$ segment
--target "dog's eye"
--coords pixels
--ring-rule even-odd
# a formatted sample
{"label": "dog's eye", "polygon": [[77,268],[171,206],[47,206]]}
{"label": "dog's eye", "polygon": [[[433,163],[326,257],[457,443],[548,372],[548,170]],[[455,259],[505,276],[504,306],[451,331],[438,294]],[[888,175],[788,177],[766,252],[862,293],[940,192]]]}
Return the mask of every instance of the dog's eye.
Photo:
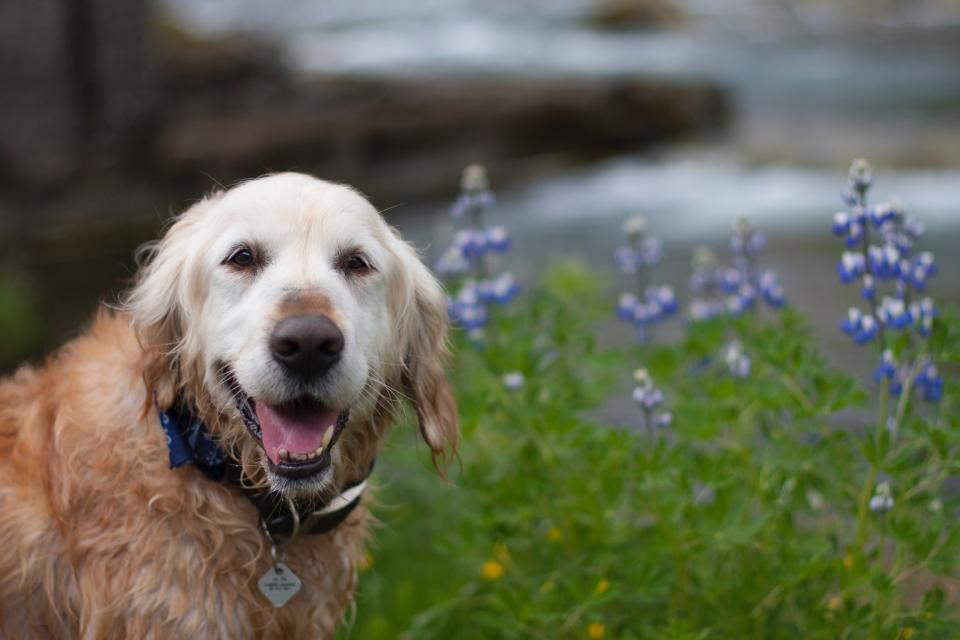
{"label": "dog's eye", "polygon": [[252,250],[246,247],[241,247],[233,251],[227,259],[226,262],[231,265],[242,269],[246,269],[255,266],[256,262],[255,256]]}
{"label": "dog's eye", "polygon": [[362,255],[358,254],[353,254],[345,259],[343,262],[343,270],[349,273],[361,274],[370,271],[371,269],[370,265]]}

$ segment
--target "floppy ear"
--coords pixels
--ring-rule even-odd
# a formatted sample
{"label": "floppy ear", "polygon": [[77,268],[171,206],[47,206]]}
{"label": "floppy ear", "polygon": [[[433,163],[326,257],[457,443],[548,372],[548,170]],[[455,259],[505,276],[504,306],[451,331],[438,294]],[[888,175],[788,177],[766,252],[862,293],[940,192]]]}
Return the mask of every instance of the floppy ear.
{"label": "floppy ear", "polygon": [[145,262],[138,273],[133,287],[122,300],[122,309],[129,315],[132,326],[145,353],[144,380],[149,391],[156,394],[158,403],[164,407],[169,405],[182,382],[182,369],[181,354],[186,351],[184,327],[188,321],[191,308],[190,302],[196,288],[190,279],[192,261],[197,252],[190,250],[198,218],[223,194],[219,193],[195,204],[178,216],[160,241],[146,245],[138,252],[138,260]]}
{"label": "floppy ear", "polygon": [[459,437],[459,420],[456,402],[446,379],[444,367],[448,358],[447,337],[448,317],[446,297],[440,285],[418,258],[412,248],[402,242],[404,258],[405,299],[399,325],[401,333],[400,340],[404,355],[404,389],[416,410],[421,434],[433,453],[434,462],[440,472],[445,473],[445,465],[455,453]]}

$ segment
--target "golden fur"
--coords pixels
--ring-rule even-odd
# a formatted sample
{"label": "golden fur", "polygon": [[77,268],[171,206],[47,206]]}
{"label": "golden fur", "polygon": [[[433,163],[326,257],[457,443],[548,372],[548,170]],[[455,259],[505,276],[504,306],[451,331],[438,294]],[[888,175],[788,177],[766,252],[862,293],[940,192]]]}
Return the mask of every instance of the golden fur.
{"label": "golden fur", "polygon": [[[208,387],[210,379],[195,356],[202,345],[191,343],[190,319],[169,289],[169,248],[199,220],[212,201],[203,201],[178,219],[137,281],[124,312],[101,311],[85,334],[66,345],[41,368],[26,367],[0,383],[0,637],[14,638],[330,638],[352,600],[371,517],[362,503],[333,533],[303,536],[283,548],[287,563],[303,581],[304,589],[282,608],[274,608],[255,585],[271,565],[270,551],[253,506],[236,487],[211,481],[191,466],[171,471],[154,401],[165,408],[178,392],[190,400],[223,444],[236,452],[251,485],[266,485],[257,446],[234,414],[217,405]],[[334,487],[358,476],[376,453],[402,393],[414,403],[424,438],[437,457],[454,451],[457,433],[456,407],[444,379],[446,312],[435,284],[417,261],[416,267],[397,269],[389,300],[403,357],[377,373],[376,410],[346,430],[340,444],[342,463],[335,467]],[[190,293],[202,297],[201,282]]]}

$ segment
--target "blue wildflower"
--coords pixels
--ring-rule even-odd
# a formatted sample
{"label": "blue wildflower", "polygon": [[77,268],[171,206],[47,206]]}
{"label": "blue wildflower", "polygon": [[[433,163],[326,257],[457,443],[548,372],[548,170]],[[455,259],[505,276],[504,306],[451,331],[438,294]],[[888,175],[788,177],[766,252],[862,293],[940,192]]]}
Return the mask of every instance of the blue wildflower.
{"label": "blue wildflower", "polygon": [[863,314],[861,310],[855,307],[849,307],[847,318],[846,318],[841,325],[842,331],[847,334],[853,336],[859,328]]}
{"label": "blue wildflower", "polygon": [[868,505],[870,510],[877,513],[884,513],[891,510],[894,505],[894,501],[889,483],[885,481],[878,484],[876,488],[875,493],[870,499]]}
{"label": "blue wildflower", "polygon": [[629,241],[629,246],[622,246],[615,249],[614,257],[621,271],[626,274],[633,274],[643,269],[655,266],[662,260],[662,244],[659,237],[647,234],[647,222],[643,216],[637,215],[628,219],[623,226],[623,230]]}
{"label": "blue wildflower", "polygon": [[884,325],[897,330],[903,329],[912,324],[913,318],[909,307],[902,299],[898,298],[884,297],[878,310],[878,318]]}
{"label": "blue wildflower", "polygon": [[636,383],[632,396],[642,410],[648,431],[653,435],[655,427],[664,428],[670,425],[672,421],[672,414],[657,410],[663,405],[665,398],[663,392],[655,384],[646,369],[641,368],[634,371],[634,379]]}
{"label": "blue wildflower", "polygon": [[855,248],[861,245],[864,232],[864,227],[860,222],[854,221],[849,225],[845,239],[845,243],[848,248]]}
{"label": "blue wildflower", "polygon": [[635,312],[639,302],[635,295],[628,293],[622,293],[619,299],[617,307],[617,313],[618,317],[625,321],[629,322],[633,320]]}
{"label": "blue wildflower", "polygon": [[842,283],[849,284],[858,278],[864,273],[865,267],[865,261],[862,254],[853,252],[846,251],[842,254],[840,262],[837,265],[837,273]]}
{"label": "blue wildflower", "polygon": [[932,330],[934,318],[940,313],[931,298],[926,297],[917,302],[913,303],[911,306],[917,320],[917,330],[920,335],[928,338]]}
{"label": "blue wildflower", "polygon": [[485,325],[488,319],[488,313],[486,307],[480,304],[474,304],[454,303],[451,308],[451,319],[453,320],[468,330],[481,328]]}
{"label": "blue wildflower", "polygon": [[677,311],[678,305],[676,296],[672,287],[668,285],[662,285],[648,288],[648,298],[653,300],[660,306],[660,317],[671,315]]}
{"label": "blue wildflower", "polygon": [[518,284],[512,273],[508,272],[503,272],[492,281],[492,301],[502,305],[507,304],[519,294],[520,289]]}
{"label": "blue wildflower", "polygon": [[616,249],[614,257],[622,273],[639,275],[638,281],[639,289],[638,294],[625,293],[620,296],[617,306],[617,316],[624,321],[632,323],[636,328],[638,341],[643,341],[647,338],[647,326],[657,323],[674,314],[677,309],[677,301],[673,289],[668,286],[647,285],[650,269],[662,260],[662,247],[659,239],[649,234],[646,219],[638,215],[630,218],[623,224],[623,230],[630,244]]}
{"label": "blue wildflower", "polygon": [[892,380],[897,372],[897,364],[892,351],[890,349],[886,349],[882,352],[880,364],[874,372],[874,380],[879,383],[884,378]]}
{"label": "blue wildflower", "polygon": [[483,166],[478,164],[472,164],[465,168],[461,182],[461,192],[451,207],[450,212],[454,218],[461,218],[492,207],[495,201],[492,191],[490,190],[486,172]]}
{"label": "blue wildflower", "polygon": [[745,378],[749,376],[751,368],[751,360],[745,352],[743,345],[740,341],[734,340],[724,347],[722,355],[730,373],[735,377],[740,378]]}
{"label": "blue wildflower", "polygon": [[848,311],[848,315],[841,326],[843,332],[851,336],[856,344],[863,344],[870,341],[877,335],[878,327],[876,320],[872,315],[866,314],[852,306]]}
{"label": "blue wildflower", "polygon": [[926,401],[933,403],[939,402],[942,398],[943,392],[943,380],[935,364],[931,361],[927,360],[921,369],[917,376],[916,381],[917,386]]}
{"label": "blue wildflower", "polygon": [[865,274],[862,280],[861,297],[865,300],[871,301],[875,299],[876,295],[876,279],[871,275]]}
{"label": "blue wildflower", "polygon": [[848,233],[851,223],[851,217],[847,212],[842,211],[834,214],[833,219],[833,233],[838,236],[844,236]]}
{"label": "blue wildflower", "polygon": [[778,276],[775,271],[767,270],[762,273],[760,279],[760,286],[761,294],[768,305],[774,308],[778,308],[783,307],[786,303],[786,297]]}
{"label": "blue wildflower", "polygon": [[707,320],[720,315],[724,313],[725,305],[719,294],[722,292],[723,271],[719,268],[716,256],[709,247],[701,245],[694,249],[692,261],[692,271],[689,281],[688,287],[694,295],[689,304],[687,311],[688,319],[692,322]]}
{"label": "blue wildflower", "polygon": [[486,245],[492,252],[502,253],[508,250],[511,245],[511,239],[506,229],[501,226],[495,226],[487,230],[486,237]]}
{"label": "blue wildflower", "polygon": [[464,171],[461,183],[461,192],[451,209],[451,214],[456,218],[467,218],[466,226],[454,232],[451,246],[441,254],[435,266],[438,273],[443,276],[462,276],[472,270],[475,277],[464,282],[456,295],[448,304],[448,310],[451,320],[458,323],[468,330],[468,335],[477,341],[483,340],[482,327],[487,323],[489,316],[488,304],[508,304],[519,292],[519,287],[513,275],[507,272],[494,275],[490,254],[506,252],[512,246],[508,231],[503,226],[485,227],[483,218],[486,211],[493,206],[494,200],[484,168],[480,165],[470,165]]}
{"label": "blue wildflower", "polygon": [[513,391],[519,390],[524,385],[524,377],[522,373],[518,371],[513,371],[503,375],[502,381],[504,385],[508,390]]}
{"label": "blue wildflower", "polygon": [[445,277],[460,275],[464,274],[470,269],[470,262],[460,247],[454,245],[450,247],[440,256],[435,265],[435,270],[440,276]]}

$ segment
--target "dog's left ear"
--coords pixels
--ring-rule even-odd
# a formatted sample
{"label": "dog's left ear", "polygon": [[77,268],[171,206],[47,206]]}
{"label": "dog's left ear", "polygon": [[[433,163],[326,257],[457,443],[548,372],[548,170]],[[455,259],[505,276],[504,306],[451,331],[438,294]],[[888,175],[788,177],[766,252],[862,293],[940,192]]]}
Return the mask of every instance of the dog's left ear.
{"label": "dog's left ear", "polygon": [[140,253],[146,257],[133,287],[122,300],[122,308],[128,315],[145,354],[143,376],[149,392],[156,395],[157,403],[166,408],[184,380],[182,368],[190,365],[181,361],[181,353],[188,351],[184,344],[185,336],[183,331],[195,292],[191,277],[191,258],[198,253],[191,250],[196,225],[202,214],[218,200],[222,193],[218,193],[195,204],[177,217],[159,242],[143,247]]}
{"label": "dog's left ear", "polygon": [[437,468],[444,474],[446,464],[455,453],[459,437],[459,420],[456,402],[446,379],[444,367],[448,358],[447,339],[448,317],[446,297],[441,287],[409,246],[403,242],[403,274],[405,299],[400,314],[399,331],[404,357],[403,386],[416,411],[422,437],[431,449]]}

